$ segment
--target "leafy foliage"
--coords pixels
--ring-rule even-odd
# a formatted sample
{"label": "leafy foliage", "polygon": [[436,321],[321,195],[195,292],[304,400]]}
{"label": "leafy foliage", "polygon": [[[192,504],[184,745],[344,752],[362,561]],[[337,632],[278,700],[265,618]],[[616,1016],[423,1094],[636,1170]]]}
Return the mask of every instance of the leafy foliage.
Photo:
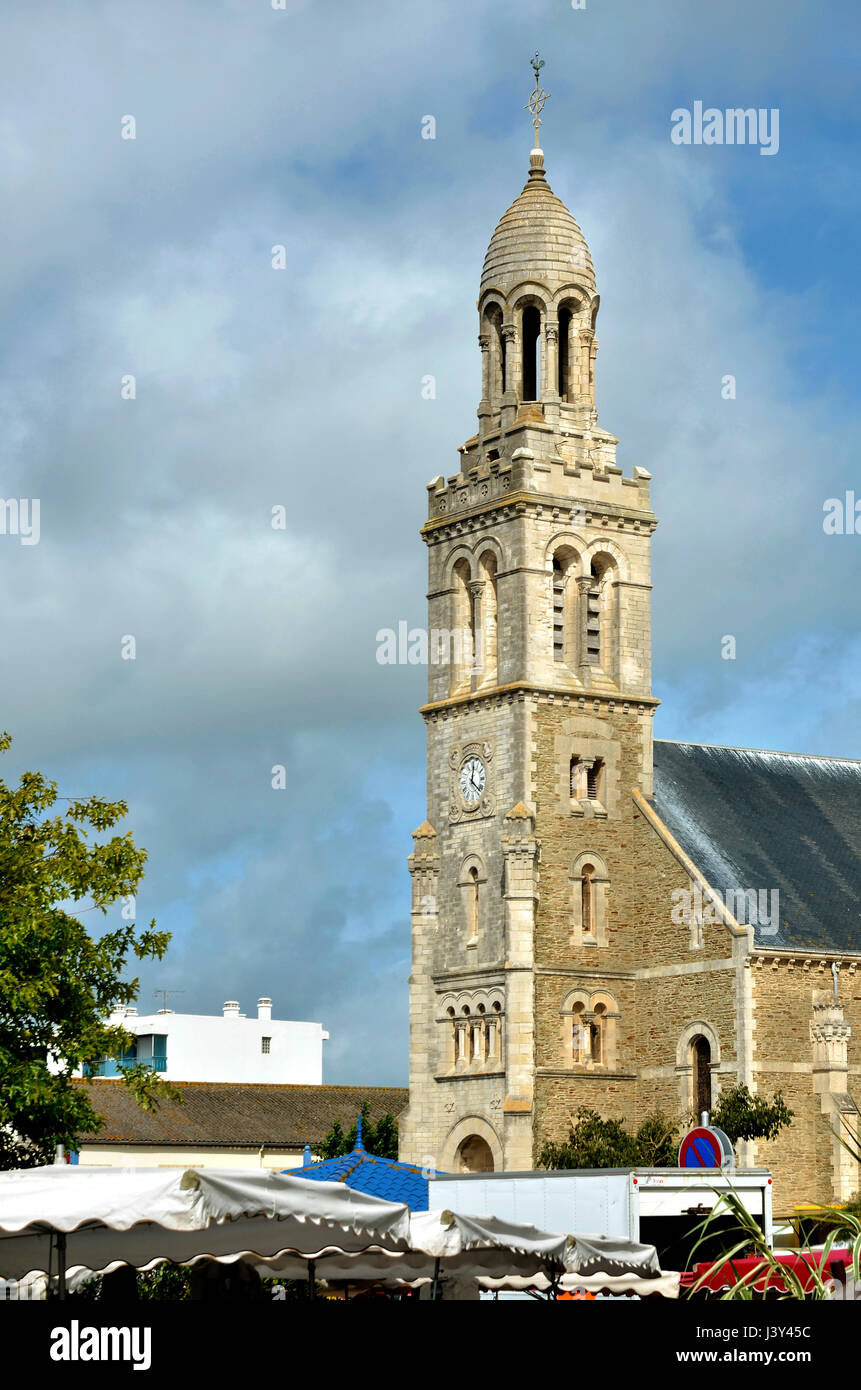
{"label": "leafy foliage", "polygon": [[[57,1142],[73,1148],[78,1135],[99,1129],[102,1122],[91,1104],[91,1088],[72,1079],[74,1071],[118,1056],[135,1041],[127,1031],[104,1021],[113,1008],[135,1001],[139,980],[123,980],[127,957],[161,958],[171,937],[151,925],[139,931],[132,921],[93,939],[77,915],[89,909],[104,913],[120,899],[134,895],[142,879],[146,854],[134,844],[130,832],[106,836],[128,812],[126,804],[96,797],[60,799],[56,785],[38,773],[26,772],[15,790],[0,780],[0,1076],[0,1169],[34,1166],[52,1161]],[[151,1069],[139,1063],[123,1071],[123,1079],[144,1109],[157,1109],[159,1096],[180,1097]],[[50,814],[59,800],[69,800],[64,814]],[[11,739],[0,734],[0,752],[8,750]],[[48,1068],[49,1055],[62,1068],[57,1074]]]}
{"label": "leafy foliage", "polygon": [[[363,1146],[368,1153],[384,1158],[397,1159],[399,1138],[397,1122],[389,1112],[375,1124],[370,1120],[370,1103],[366,1098],[361,1107]],[[340,1122],[336,1121],[318,1148],[322,1159],[331,1159],[351,1152],[355,1146],[358,1130],[356,1122],[345,1134]]]}
{"label": "leafy foliage", "polygon": [[139,1299],[146,1301],[187,1301],[190,1297],[190,1268],[165,1262],[148,1271],[137,1271],[136,1280]]}
{"label": "leafy foliage", "polygon": [[677,1127],[666,1115],[656,1113],[644,1120],[635,1134],[628,1133],[622,1120],[603,1118],[595,1111],[587,1107],[577,1109],[575,1122],[570,1125],[568,1139],[560,1143],[545,1142],[539,1154],[537,1167],[548,1169],[567,1169],[629,1167],[660,1167],[675,1166],[678,1146]]}
{"label": "leafy foliage", "polygon": [[[732,1218],[732,1230],[722,1254],[698,1277],[691,1291],[695,1294],[705,1287],[714,1267],[729,1266],[728,1279],[735,1279],[717,1296],[723,1301],[751,1301],[762,1296],[762,1287],[767,1288],[770,1296],[783,1300],[821,1301],[832,1298],[828,1268],[832,1248],[839,1242],[848,1246],[851,1258],[851,1272],[857,1286],[861,1273],[861,1220],[842,1210],[825,1207],[819,1209],[822,1219],[831,1227],[822,1249],[799,1251],[809,1263],[809,1274],[802,1277],[795,1268],[780,1261],[768,1244],[764,1233],[734,1189],[721,1194],[713,1209],[697,1229],[701,1232],[692,1257],[695,1262],[698,1247],[712,1242],[712,1232],[727,1214]],[[732,1261],[740,1257],[754,1257],[756,1262],[746,1274],[740,1274]]]}
{"label": "leafy foliage", "polygon": [[733,1144],[740,1140],[771,1139],[782,1129],[791,1123],[794,1113],[785,1103],[782,1091],[778,1090],[770,1101],[764,1096],[752,1095],[747,1086],[740,1084],[721,1092],[711,1114],[711,1123],[724,1131]]}
{"label": "leafy foliage", "polygon": [[680,1138],[677,1124],[664,1114],[657,1112],[645,1119],[638,1129],[636,1138],[639,1154],[637,1166],[650,1167],[673,1167],[677,1165],[678,1151]]}

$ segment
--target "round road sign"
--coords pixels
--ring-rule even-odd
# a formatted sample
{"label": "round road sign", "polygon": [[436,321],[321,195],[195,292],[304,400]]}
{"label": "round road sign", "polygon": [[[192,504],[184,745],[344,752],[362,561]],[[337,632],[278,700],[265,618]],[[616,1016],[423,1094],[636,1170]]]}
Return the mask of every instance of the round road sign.
{"label": "round road sign", "polygon": [[725,1166],[732,1153],[732,1149],[722,1132],[706,1127],[695,1127],[688,1132],[682,1140],[679,1151],[679,1167],[694,1168],[718,1169]]}

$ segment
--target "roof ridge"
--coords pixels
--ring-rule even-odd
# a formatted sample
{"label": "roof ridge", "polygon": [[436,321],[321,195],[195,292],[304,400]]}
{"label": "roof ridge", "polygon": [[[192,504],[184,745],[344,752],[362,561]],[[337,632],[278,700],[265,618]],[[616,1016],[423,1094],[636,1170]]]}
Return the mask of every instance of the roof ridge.
{"label": "roof ridge", "polygon": [[785,750],[757,748],[743,745],[721,745],[691,740],[668,739],[658,738],[653,742],[688,747],[697,747],[717,749],[723,751],[734,751],[764,754],[772,756],[813,759],[832,762],[844,762],[856,765],[861,765],[861,759],[852,758],[841,755],[827,755]]}
{"label": "roof ridge", "polygon": [[[383,1085],[360,1086],[335,1083],[286,1083],[243,1081],[190,1081],[179,1078],[169,1084],[187,1087],[266,1089],[284,1091],[351,1091],[364,1094],[377,1092],[400,1091],[408,1092],[409,1086]],[[122,1077],[93,1078],[93,1083],[101,1085],[112,1083],[116,1086],[126,1087]],[[84,1083],[87,1078],[77,1077],[72,1079]]]}

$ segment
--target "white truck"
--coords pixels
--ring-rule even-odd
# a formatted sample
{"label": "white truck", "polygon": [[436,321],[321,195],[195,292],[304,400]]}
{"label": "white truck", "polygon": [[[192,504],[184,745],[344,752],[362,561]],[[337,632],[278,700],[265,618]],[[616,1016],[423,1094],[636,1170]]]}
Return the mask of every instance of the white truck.
{"label": "white truck", "polygon": [[765,1234],[768,1244],[773,1245],[772,1180],[768,1169],[755,1168],[730,1171],[682,1168],[632,1168],[616,1169],[474,1173],[433,1177],[429,1184],[429,1208],[477,1215],[490,1214],[551,1232],[614,1235],[656,1246],[663,1268],[685,1269],[695,1237],[691,1234],[717,1202],[721,1193],[732,1187]]}

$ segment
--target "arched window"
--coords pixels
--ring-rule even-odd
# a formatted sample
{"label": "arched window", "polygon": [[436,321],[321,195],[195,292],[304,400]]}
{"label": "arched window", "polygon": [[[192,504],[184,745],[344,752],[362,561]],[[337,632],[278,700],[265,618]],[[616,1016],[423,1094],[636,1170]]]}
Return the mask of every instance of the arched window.
{"label": "arched window", "polygon": [[553,662],[573,664],[576,660],[577,598],[576,572],[578,557],[570,546],[560,545],[552,557],[551,592],[553,644]]}
{"label": "arched window", "polygon": [[499,355],[500,373],[500,382],[501,392],[503,395],[507,391],[509,378],[508,347],[509,338],[504,331],[501,322],[498,328]]}
{"label": "arched window", "polygon": [[478,1135],[471,1135],[462,1141],[457,1150],[456,1157],[456,1168],[462,1172],[494,1172],[493,1156],[489,1145],[485,1139]]}
{"label": "arched window", "polygon": [[601,666],[601,576],[594,563],[590,569],[591,581],[586,596],[587,609],[585,626],[586,636],[586,664],[593,666]]}
{"label": "arched window", "polygon": [[589,1026],[585,1018],[584,1004],[577,1002],[573,1008],[571,1029],[572,1059],[575,1064],[583,1064],[588,1061],[591,1053],[590,1044]]}
{"label": "arched window", "polygon": [[468,899],[468,946],[477,942],[479,914],[479,877],[477,868],[473,866],[468,872],[470,881]]}
{"label": "arched window", "polygon": [[522,400],[527,401],[537,401],[539,397],[540,365],[540,338],[541,318],[539,309],[534,305],[528,305],[523,309],[521,330],[522,346]]}
{"label": "arched window", "polygon": [[477,636],[476,666],[479,670],[481,685],[496,685],[498,678],[498,610],[497,587],[497,558],[495,553],[489,550],[484,552],[480,559],[480,569],[483,585],[481,600],[481,611]]}
{"label": "arched window", "polygon": [[594,876],[595,870],[592,864],[587,863],[581,867],[581,923],[584,936],[595,936],[595,891]]}
{"label": "arched window", "polygon": [[493,1001],[492,1010],[488,1026],[489,1038],[488,1061],[492,1064],[499,1063],[502,1049],[502,1007],[499,1001]]}
{"label": "arched window", "polygon": [[553,558],[553,656],[555,662],[564,662],[564,610],[565,588],[565,573],[559,558]]}
{"label": "arched window", "polygon": [[680,1101],[685,1110],[694,1112],[698,1117],[703,1109],[711,1110],[714,1098],[713,1093],[712,1074],[718,1072],[721,1062],[721,1044],[719,1035],[713,1025],[704,1018],[697,1018],[688,1023],[679,1036],[676,1051],[676,1071],[679,1077]]}
{"label": "arched window", "polygon": [[582,990],[574,990],[563,1002],[561,1013],[564,1064],[587,1068],[606,1068],[613,1071],[617,1064],[617,1026],[619,1015],[615,999],[603,990],[590,994]]}
{"label": "arched window", "polygon": [[501,332],[502,324],[502,314],[498,305],[492,303],[486,309],[484,317],[488,339],[488,389],[489,403],[492,408],[498,409],[505,388],[504,377],[504,344]]}
{"label": "arched window", "polygon": [[570,397],[569,383],[570,371],[570,350],[569,343],[571,330],[572,312],[570,308],[564,307],[559,310],[558,363],[558,389],[560,397],[563,401],[568,401]]}
{"label": "arched window", "polygon": [[712,1111],[711,1046],[705,1037],[700,1035],[691,1040],[693,1093],[694,1105],[697,1116],[704,1111]]}
{"label": "arched window", "polygon": [[463,861],[458,878],[458,883],[462,896],[466,948],[472,950],[477,949],[481,922],[481,886],[487,882],[487,873],[485,865],[478,855],[471,854]]}
{"label": "arched window", "polygon": [[465,688],[469,688],[472,665],[474,658],[474,622],[473,599],[470,589],[471,575],[469,561],[462,557],[455,563],[452,578],[452,621],[448,655],[451,666],[451,694],[457,693]]}
{"label": "arched window", "polygon": [[571,885],[572,947],[576,950],[581,946],[591,948],[609,946],[608,908],[609,904],[610,877],[604,858],[588,848],[576,858],[569,873]]}
{"label": "arched window", "polygon": [[606,1057],[607,1025],[607,1013],[606,1006],[602,1003],[598,1003],[595,1007],[591,1024],[591,1060],[593,1064],[598,1065],[604,1064]]}
{"label": "arched window", "polygon": [[486,1008],[484,1004],[479,1004],[477,1010],[477,1021],[476,1040],[477,1044],[476,1057],[482,1065],[486,1065],[489,1055],[489,1045],[490,1039]]}
{"label": "arched window", "polygon": [[472,1031],[469,1005],[462,1006],[459,1024],[459,1033],[458,1064],[467,1065],[472,1059]]}

